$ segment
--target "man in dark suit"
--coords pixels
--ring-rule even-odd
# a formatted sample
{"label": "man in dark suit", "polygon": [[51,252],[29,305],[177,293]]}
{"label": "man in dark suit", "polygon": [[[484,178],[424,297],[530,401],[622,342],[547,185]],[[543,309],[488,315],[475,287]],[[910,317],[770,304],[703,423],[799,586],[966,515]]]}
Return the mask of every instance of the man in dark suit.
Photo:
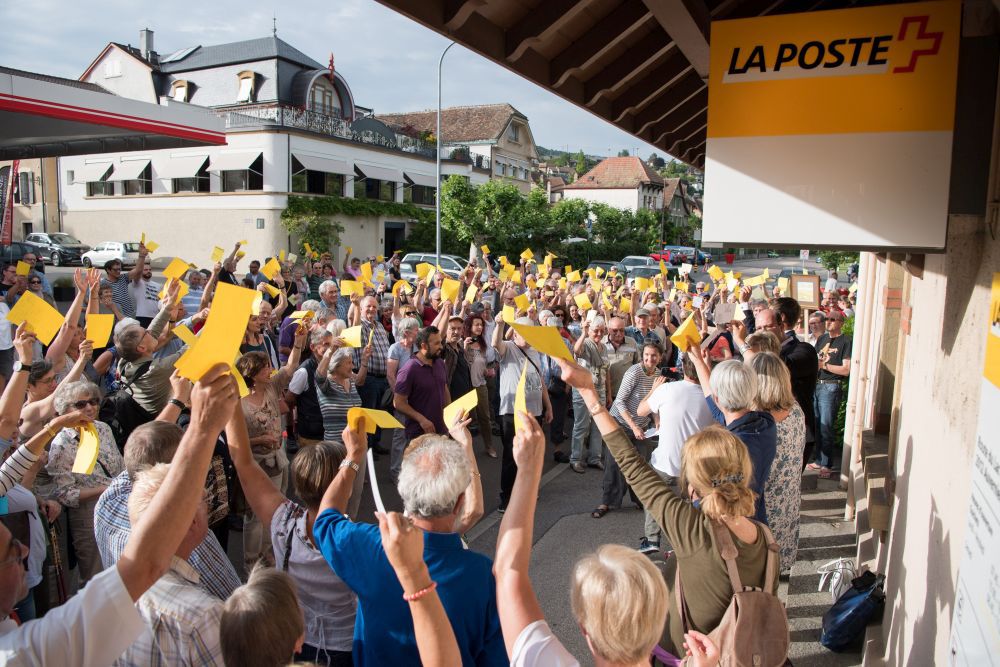
{"label": "man in dark suit", "polygon": [[795,299],[788,297],[781,297],[774,301],[771,308],[782,331],[780,355],[788,367],[790,371],[793,394],[805,414],[806,434],[806,446],[804,452],[804,462],[811,461],[815,438],[815,414],[813,400],[819,366],[817,351],[811,344],[799,340],[794,330],[801,316],[801,307]]}

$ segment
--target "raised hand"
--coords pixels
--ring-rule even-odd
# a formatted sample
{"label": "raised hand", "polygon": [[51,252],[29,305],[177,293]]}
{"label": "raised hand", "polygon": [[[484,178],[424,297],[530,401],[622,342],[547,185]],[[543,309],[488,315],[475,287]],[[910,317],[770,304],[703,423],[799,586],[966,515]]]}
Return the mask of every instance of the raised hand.
{"label": "raised hand", "polygon": [[525,412],[520,412],[517,418],[521,421],[522,427],[515,436],[513,442],[513,456],[519,470],[536,470],[540,471],[544,462],[545,446],[545,436],[536,419],[531,415]]}
{"label": "raised hand", "polygon": [[239,398],[236,382],[230,374],[230,366],[220,363],[209,369],[195,385],[191,393],[191,425],[197,425],[213,436],[210,445],[214,447],[214,438],[221,432],[232,415]]}
{"label": "raised hand", "polygon": [[191,401],[191,395],[193,388],[193,384],[188,379],[181,376],[175,369],[169,379],[172,392],[172,396],[186,405],[190,405]]}
{"label": "raised hand", "polygon": [[36,334],[28,330],[26,322],[22,322],[16,330],[13,344],[17,352],[19,360],[25,365],[29,365],[32,363],[34,354],[34,344],[36,341]]}

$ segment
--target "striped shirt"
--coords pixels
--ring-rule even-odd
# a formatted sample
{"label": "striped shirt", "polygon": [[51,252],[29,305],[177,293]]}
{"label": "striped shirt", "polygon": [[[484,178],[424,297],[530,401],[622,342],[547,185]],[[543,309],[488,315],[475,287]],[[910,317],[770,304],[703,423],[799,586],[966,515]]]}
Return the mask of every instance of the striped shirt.
{"label": "striped shirt", "polygon": [[643,432],[647,429],[652,419],[651,415],[641,417],[636,414],[639,404],[652,390],[654,382],[659,375],[656,371],[651,375],[647,375],[641,363],[634,365],[625,372],[619,390],[609,413],[626,427],[628,423],[623,416],[626,412]]}
{"label": "striped shirt", "polygon": [[38,459],[25,445],[21,445],[0,467],[0,497],[5,496],[11,488],[20,483],[27,471]]}
{"label": "striped shirt", "polygon": [[116,282],[109,281],[106,277],[101,279],[101,287],[110,286],[112,293],[112,300],[119,308],[125,317],[135,318],[136,314],[136,305],[130,285],[131,281],[127,274],[122,273]]}
{"label": "striped shirt", "polygon": [[[373,326],[374,326],[373,350],[369,361],[368,376],[385,377],[387,367],[388,351],[390,346],[385,328],[378,320],[373,324],[362,320],[360,325],[362,332],[361,340],[362,346],[366,346]],[[355,348],[354,353],[354,366],[357,370],[360,366],[362,348]]]}
{"label": "striped shirt", "polygon": [[345,391],[339,382],[317,377],[317,396],[321,412],[323,417],[324,439],[333,442],[342,442],[342,432],[347,426],[347,414],[350,408],[363,406],[353,378],[349,380],[349,389]]}

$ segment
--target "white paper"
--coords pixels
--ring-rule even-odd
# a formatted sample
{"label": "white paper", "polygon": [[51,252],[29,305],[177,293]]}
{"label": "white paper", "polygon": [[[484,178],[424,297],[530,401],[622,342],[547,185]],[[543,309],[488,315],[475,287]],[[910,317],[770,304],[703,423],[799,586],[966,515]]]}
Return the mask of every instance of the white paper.
{"label": "white paper", "polygon": [[658,436],[658,427],[652,427],[643,434],[646,439],[650,439]]}
{"label": "white paper", "polygon": [[374,458],[372,449],[368,449],[367,456],[368,470],[372,492],[377,510],[382,513],[386,512],[385,506],[381,497],[375,471]]}

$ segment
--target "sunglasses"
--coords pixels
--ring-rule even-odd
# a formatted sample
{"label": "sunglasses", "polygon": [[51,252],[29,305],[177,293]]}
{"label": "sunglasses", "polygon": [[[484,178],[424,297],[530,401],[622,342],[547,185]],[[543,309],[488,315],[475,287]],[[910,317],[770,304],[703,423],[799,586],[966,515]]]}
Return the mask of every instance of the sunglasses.
{"label": "sunglasses", "polygon": [[40,285],[42,281],[38,280],[32,280],[28,282],[30,283],[28,284],[36,285],[34,284]]}
{"label": "sunglasses", "polygon": [[93,398],[89,399],[81,400],[75,402],[70,405],[77,410],[81,410],[88,406],[99,406],[101,402],[99,398]]}

